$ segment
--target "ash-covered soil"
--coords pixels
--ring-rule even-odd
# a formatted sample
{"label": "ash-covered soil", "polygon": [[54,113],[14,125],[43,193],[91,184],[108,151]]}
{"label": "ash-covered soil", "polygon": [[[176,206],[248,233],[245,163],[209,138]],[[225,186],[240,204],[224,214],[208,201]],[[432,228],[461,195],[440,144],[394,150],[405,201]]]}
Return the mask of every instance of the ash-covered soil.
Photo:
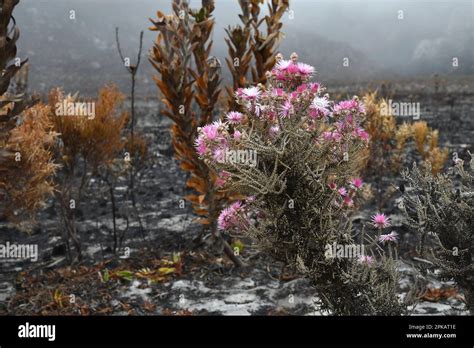
{"label": "ash-covered soil", "polygon": [[[85,315],[109,314],[152,315],[321,315],[318,305],[318,297],[307,281],[256,250],[249,239],[242,238],[245,247],[240,255],[246,266],[238,270],[212,243],[196,243],[197,237],[201,230],[188,204],[180,209],[180,202],[186,194],[184,187],[185,175],[174,160],[169,135],[169,122],[160,120],[158,106],[150,103],[140,103],[139,122],[150,143],[150,159],[138,179],[137,200],[144,231],[140,227],[131,210],[120,207],[117,220],[119,233],[126,232],[119,255],[112,255],[112,230],[111,205],[107,191],[97,180],[92,182],[84,204],[78,207],[78,226],[84,252],[84,262],[69,266],[61,237],[59,220],[52,202],[39,215],[38,224],[30,234],[19,231],[17,227],[5,222],[0,222],[0,243],[38,244],[39,261],[0,262],[0,314],[16,315],[37,314],[49,315],[60,314]],[[402,253],[398,264],[401,275],[399,287],[401,298],[416,283],[420,300],[412,314],[466,314],[461,294],[452,282],[438,282],[434,275],[422,275],[411,265],[413,261],[408,253]],[[401,246],[411,243],[412,237],[402,228],[400,217],[393,215],[394,226],[401,236]],[[127,179],[122,177],[116,190],[119,203],[127,190]],[[368,218],[372,212],[368,210],[360,213],[361,217]],[[468,115],[473,113],[472,102]]]}

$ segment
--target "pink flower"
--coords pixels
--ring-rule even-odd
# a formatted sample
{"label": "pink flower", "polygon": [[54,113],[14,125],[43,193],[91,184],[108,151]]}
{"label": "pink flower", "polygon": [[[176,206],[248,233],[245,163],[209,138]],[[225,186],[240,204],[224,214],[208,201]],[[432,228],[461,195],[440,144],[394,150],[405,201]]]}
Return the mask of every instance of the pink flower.
{"label": "pink flower", "polygon": [[320,88],[320,84],[318,83],[311,83],[310,82],[309,87],[311,91],[311,92],[316,93]]}
{"label": "pink flower", "polygon": [[244,207],[244,206],[242,202],[242,201],[239,200],[231,204],[230,208],[235,210],[236,211]]}
{"label": "pink flower", "polygon": [[293,106],[291,102],[292,101],[286,100],[280,109],[280,116],[284,118],[289,117],[293,112]]}
{"label": "pink flower", "polygon": [[342,137],[341,133],[340,133],[336,131],[334,132],[332,132],[332,139],[336,141],[336,142],[340,142],[342,138]]}
{"label": "pink flower", "polygon": [[240,123],[243,117],[243,114],[239,112],[233,111],[232,111],[228,113],[226,117],[229,122],[229,123],[234,124]]}
{"label": "pink flower", "polygon": [[374,262],[374,258],[371,256],[363,255],[358,259],[359,263],[363,264],[370,265]]}
{"label": "pink flower", "polygon": [[245,215],[245,208],[240,200],[236,202],[229,207],[224,209],[220,214],[218,218],[218,228],[221,230],[237,229],[241,230],[248,227],[248,221]]}
{"label": "pink flower", "polygon": [[303,75],[311,75],[315,72],[315,68],[307,64],[303,63],[298,63],[297,65],[299,73]]}
{"label": "pink flower", "polygon": [[353,125],[354,119],[352,114],[348,114],[350,115],[347,115],[346,120],[345,119],[346,124]]}
{"label": "pink flower", "polygon": [[284,90],[281,88],[275,88],[274,90],[273,88],[272,94],[278,96],[283,96],[284,94]]}
{"label": "pink flower", "polygon": [[352,179],[351,183],[354,187],[355,189],[359,189],[361,188],[363,184],[363,180],[360,178],[356,178]]}
{"label": "pink flower", "polygon": [[393,231],[389,234],[383,234],[379,236],[379,242],[384,243],[384,244],[388,242],[396,242],[397,240],[398,234],[394,231]]}
{"label": "pink flower", "polygon": [[216,148],[213,152],[213,159],[218,162],[222,162],[221,163],[225,161],[225,152],[226,152],[224,148]]}
{"label": "pink flower", "polygon": [[360,113],[364,113],[365,109],[364,105],[357,100],[355,99],[351,99],[353,100],[348,100],[342,101],[335,105],[333,111],[337,113],[338,112],[340,112],[344,110],[352,111],[356,111]]}
{"label": "pink flower", "polygon": [[223,209],[218,218],[218,228],[221,230],[227,230],[232,224],[232,223],[234,212],[231,208],[230,208]]}
{"label": "pink flower", "polygon": [[246,99],[251,100],[255,100],[259,98],[261,94],[261,92],[259,88],[257,87],[252,87],[248,88],[242,89],[242,96]]}
{"label": "pink flower", "polygon": [[272,126],[271,128],[270,126],[269,132],[270,136],[274,136],[275,135],[280,131],[279,126]]}
{"label": "pink flower", "polygon": [[346,188],[342,187],[338,189],[338,193],[342,196],[346,196],[347,195],[347,191]]}
{"label": "pink flower", "polygon": [[328,99],[324,97],[315,97],[310,106],[311,111],[315,112],[317,113],[310,113],[310,116],[315,117],[317,117],[317,115],[327,115],[329,112],[328,108],[330,103]]}
{"label": "pink flower", "polygon": [[211,141],[216,139],[218,135],[218,125],[215,123],[204,126],[202,129],[202,131],[206,138]]}
{"label": "pink flower", "polygon": [[225,137],[221,136],[220,139],[219,146],[226,148],[228,147],[228,141]]}
{"label": "pink flower", "polygon": [[238,141],[241,139],[241,132],[237,130],[235,130],[233,134],[234,139]]}
{"label": "pink flower", "polygon": [[200,156],[203,156],[207,151],[207,147],[205,143],[203,138],[202,137],[198,137],[195,142],[195,145],[197,152]]}
{"label": "pink flower", "polygon": [[293,64],[291,64],[291,66],[290,64],[286,70],[286,72],[290,74],[294,74],[299,73],[299,69],[297,65]]}
{"label": "pink flower", "polygon": [[276,112],[270,109],[266,114],[266,118],[271,121],[276,119],[277,114],[276,113]]}
{"label": "pink flower", "polygon": [[290,60],[280,60],[275,67],[278,70],[282,72],[283,72],[287,71],[289,67],[293,65],[293,62]]}
{"label": "pink flower", "polygon": [[225,182],[222,178],[218,177],[217,176],[215,183],[216,187],[218,188],[222,187],[225,183]]}
{"label": "pink flower", "polygon": [[331,190],[336,190],[337,186],[336,184],[332,182],[333,183],[329,183],[328,185]]}
{"label": "pink flower", "polygon": [[359,127],[355,130],[356,135],[361,139],[365,141],[368,141],[369,139],[369,135],[363,128]]}
{"label": "pink flower", "polygon": [[218,176],[215,183],[217,187],[222,187],[226,182],[228,178],[230,178],[231,175],[232,174],[226,171],[221,171]]}
{"label": "pink flower", "polygon": [[352,198],[348,196],[345,196],[343,201],[344,205],[348,207],[352,207],[354,206],[354,202]]}
{"label": "pink flower", "polygon": [[278,71],[276,74],[276,76],[277,80],[281,81],[285,81],[287,79],[287,75],[285,73]]}
{"label": "pink flower", "polygon": [[308,85],[306,84],[302,84],[298,86],[296,90],[296,92],[300,94],[304,92],[308,89]]}
{"label": "pink flower", "polygon": [[374,226],[375,227],[380,229],[385,228],[390,226],[390,218],[389,218],[383,214],[378,213],[372,216],[372,223]]}
{"label": "pink flower", "polygon": [[350,110],[358,108],[358,103],[356,100],[352,99],[353,100],[348,100],[342,101],[338,103],[334,106],[334,112],[339,112],[345,110]]}
{"label": "pink flower", "polygon": [[290,98],[294,100],[296,100],[298,97],[298,93],[299,92],[295,91],[291,93],[290,94]]}
{"label": "pink flower", "polygon": [[337,142],[340,142],[342,138],[342,134],[337,131],[333,131],[333,132],[326,131],[325,133],[324,131],[322,135],[324,140],[329,141],[333,140]]}
{"label": "pink flower", "polygon": [[328,131],[324,131],[326,132],[323,132],[322,137],[323,135],[323,139],[328,141],[332,139],[332,132]]}

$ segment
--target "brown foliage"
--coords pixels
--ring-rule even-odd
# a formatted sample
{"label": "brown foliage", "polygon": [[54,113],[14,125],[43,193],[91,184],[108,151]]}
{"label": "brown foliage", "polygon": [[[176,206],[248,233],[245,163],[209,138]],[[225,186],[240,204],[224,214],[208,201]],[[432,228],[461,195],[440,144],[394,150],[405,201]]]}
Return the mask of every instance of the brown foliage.
{"label": "brown foliage", "polygon": [[431,172],[435,175],[439,173],[443,169],[448,157],[448,148],[441,149],[439,146],[439,131],[429,127],[425,121],[419,121],[412,124],[413,138],[418,152],[421,156],[423,160],[431,165]]}
{"label": "brown foliage", "polygon": [[24,66],[27,60],[11,62],[16,58],[17,49],[16,44],[19,37],[19,30],[12,18],[13,9],[18,4],[18,0],[3,0],[0,4],[0,69],[2,73],[0,77],[0,206],[0,215],[5,215],[18,221],[25,215],[32,217],[36,209],[42,205],[42,201],[52,192],[52,186],[50,178],[55,169],[49,149],[54,141],[55,134],[51,130],[51,126],[47,118],[37,108],[25,110],[35,102],[29,100],[22,95],[12,95],[7,92],[18,71]]}
{"label": "brown foliage", "polygon": [[[274,50],[279,41],[282,37],[281,29],[283,24],[280,20],[289,7],[289,0],[274,0],[268,1],[268,6],[269,14],[262,19],[259,19],[260,10],[258,2],[263,3],[263,0],[251,0],[249,6],[251,24],[254,30],[251,42],[251,47],[255,60],[255,67],[252,68],[252,75],[254,83],[260,83],[265,84],[267,79],[265,73],[275,66],[275,54]],[[260,30],[263,23],[266,23],[266,35]]]}
{"label": "brown foliage", "polygon": [[[78,97],[69,95],[65,96],[59,88],[51,91],[49,98],[49,104],[42,109],[48,116],[55,131],[59,134],[60,140],[54,148],[56,160],[62,166],[56,178],[58,186],[56,197],[59,204],[60,214],[63,224],[63,236],[70,256],[69,239],[73,242],[80,260],[81,256],[81,248],[75,225],[75,210],[82,201],[83,192],[92,176],[98,174],[100,168],[107,168],[115,163],[117,158],[124,149],[123,131],[128,119],[128,114],[121,109],[124,97],[115,86],[109,86],[101,89],[97,100],[79,101]],[[59,107],[79,102],[91,102],[95,107],[94,117],[86,117],[82,115],[61,115]]]}
{"label": "brown foliage", "polygon": [[[171,129],[174,151],[182,169],[190,173],[186,186],[194,191],[185,197],[192,205],[194,212],[201,217],[198,221],[209,229],[218,242],[223,244],[224,251],[237,265],[241,264],[232,251],[230,247],[220,236],[217,230],[217,218],[223,203],[229,199],[227,194],[216,189],[216,183],[217,175],[200,160],[195,150],[194,143],[198,128],[213,120],[220,93],[220,64],[216,58],[210,55],[212,47],[211,37],[214,25],[212,14],[214,7],[214,0],[202,0],[202,7],[198,10],[190,9],[187,1],[179,0],[173,0],[173,14],[166,16],[158,10],[156,21],[151,20],[153,25],[150,29],[158,33],[154,46],[150,54],[150,62],[159,74],[153,78],[164,97],[162,100],[166,108],[162,113],[174,122]],[[191,110],[195,102],[200,110],[199,116]],[[191,61],[194,57],[195,68],[191,68]]]}
{"label": "brown foliage", "polygon": [[371,141],[367,151],[366,162],[364,165],[364,175],[369,176],[376,177],[378,181],[377,183],[379,207],[382,204],[383,188],[382,178],[396,176],[404,166],[408,165],[407,160],[410,155],[410,144],[414,144],[414,149],[413,153],[423,166],[430,166],[432,173],[436,174],[440,172],[447,161],[448,153],[448,149],[439,147],[439,132],[429,127],[425,121],[417,121],[410,124],[405,122],[398,125],[394,116],[390,115],[384,115],[382,111],[383,107],[387,105],[386,99],[379,99],[376,92],[365,95],[364,100],[365,106],[367,111],[364,126],[370,136]]}
{"label": "brown foliage", "polygon": [[[215,189],[214,184],[217,175],[199,160],[194,148],[194,144],[197,128],[211,122],[219,98],[220,90],[219,62],[209,54],[213,46],[211,38],[214,22],[212,15],[214,8],[214,1],[203,1],[200,10],[190,9],[187,1],[173,0],[173,14],[166,16],[158,11],[156,21],[152,20],[153,26],[150,30],[159,32],[149,60],[159,73],[155,80],[164,97],[163,102],[167,109],[162,113],[173,120],[172,134],[176,158],[181,162],[181,169],[192,173],[186,185],[198,192],[185,197],[192,203],[195,212],[204,217],[199,222],[210,225],[213,230],[222,202],[226,199],[225,195]],[[254,81],[265,82],[265,72],[275,64],[274,49],[281,35],[281,17],[288,7],[290,2],[273,0],[269,4],[269,14],[260,20],[260,7],[262,0],[241,1],[239,3],[243,13],[240,17],[244,25],[226,29],[228,37],[226,41],[229,48],[229,57],[225,60],[233,76],[233,87],[225,87],[230,97],[230,103],[234,103],[234,90],[247,84],[247,74],[251,70]],[[199,106],[200,112],[199,118],[192,112],[193,100]],[[265,35],[260,30],[264,22],[268,28]],[[196,65],[195,69],[189,68],[192,57]],[[255,67],[251,69],[249,64],[254,57]]]}
{"label": "brown foliage", "polygon": [[32,214],[41,206],[44,199],[53,192],[53,185],[51,177],[57,167],[53,163],[50,149],[54,143],[56,135],[52,130],[52,125],[44,111],[44,106],[38,105],[24,111],[22,118],[22,123],[11,131],[9,138],[4,144],[4,149],[10,153],[7,157],[3,158],[0,168],[1,179],[0,184],[0,197],[3,202],[7,203],[4,212],[8,217],[15,217],[17,221],[21,216],[17,216],[17,209]]}
{"label": "brown foliage", "polygon": [[[160,75],[153,77],[163,95],[163,102],[167,108],[162,113],[174,121],[172,128],[172,139],[176,157],[180,162],[180,167],[191,174],[186,186],[193,189],[198,193],[189,195],[185,198],[192,203],[195,212],[204,218],[199,221],[206,225],[214,225],[219,211],[218,205],[223,196],[214,190],[215,175],[197,156],[194,146],[194,141],[198,127],[212,121],[214,110],[220,92],[219,88],[220,78],[215,59],[210,56],[210,51],[212,47],[211,35],[214,24],[212,13],[214,6],[214,1],[204,1],[202,7],[199,11],[190,9],[186,1],[174,0],[173,5],[174,14],[166,16],[159,11],[157,21],[151,20],[154,26],[150,29],[158,33],[150,58],[152,64]],[[194,99],[201,110],[200,117],[191,111]],[[196,70],[190,69],[190,61],[193,56],[196,64]],[[184,13],[184,18],[180,18],[180,13]]]}
{"label": "brown foliage", "polygon": [[[226,31],[228,38],[225,39],[228,47],[228,58],[226,58],[226,62],[231,72],[233,80],[232,88],[226,87],[228,95],[228,105],[230,109],[235,110],[237,106],[235,103],[234,93],[239,88],[245,87],[248,83],[247,78],[248,71],[250,70],[254,84],[260,83],[265,84],[267,79],[264,72],[271,70],[275,63],[275,50],[283,35],[281,31],[282,25],[281,19],[283,15],[289,8],[289,0],[274,0],[268,1],[268,9],[269,13],[264,17],[260,19],[261,7],[265,0],[239,0],[239,4],[242,12],[239,16],[243,25],[239,25],[227,28]],[[252,56],[254,60],[255,65],[251,67]],[[266,26],[266,31],[262,31],[264,22]]]}
{"label": "brown foliage", "polygon": [[397,125],[395,117],[390,115],[383,115],[381,111],[383,105],[387,103],[385,99],[378,99],[376,93],[366,94],[364,98],[367,114],[365,122],[365,127],[369,134],[371,139],[370,155],[368,161],[368,167],[377,166],[375,162],[382,161],[387,157],[387,162],[388,170],[393,173],[398,173],[403,165],[408,154],[408,147],[409,141],[413,141],[416,150],[416,154],[425,162],[430,162],[433,174],[438,174],[446,162],[448,154],[448,150],[439,148],[439,132],[429,127],[426,121],[417,121],[411,124],[405,123]]}
{"label": "brown foliage", "polygon": [[114,160],[119,153],[123,150],[122,132],[129,115],[119,109],[125,97],[115,87],[109,86],[101,89],[97,101],[89,101],[95,104],[95,117],[91,119],[83,116],[75,115],[63,116],[57,115],[57,105],[67,102],[77,102],[77,96],[65,96],[61,90],[57,89],[52,91],[49,98],[50,116],[55,131],[60,134],[63,145],[59,150],[61,155],[60,162],[69,170],[74,171],[74,167],[81,158],[85,160],[92,169],[96,170],[99,166],[107,164]]}

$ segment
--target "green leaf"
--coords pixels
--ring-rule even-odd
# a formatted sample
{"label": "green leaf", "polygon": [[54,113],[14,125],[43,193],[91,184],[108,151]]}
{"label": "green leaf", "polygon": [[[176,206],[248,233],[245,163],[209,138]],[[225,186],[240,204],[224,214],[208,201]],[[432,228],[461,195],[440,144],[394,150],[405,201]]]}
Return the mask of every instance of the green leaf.
{"label": "green leaf", "polygon": [[117,276],[126,280],[131,281],[133,278],[133,273],[130,271],[123,270],[125,271],[120,271],[116,272],[116,274]]}
{"label": "green leaf", "polygon": [[237,240],[233,242],[231,246],[234,251],[237,248],[239,252],[240,255],[244,249],[244,244],[239,240]]}
{"label": "green leaf", "polygon": [[174,273],[177,270],[173,267],[170,268],[166,267],[162,267],[158,269],[159,274],[162,275],[166,275]]}

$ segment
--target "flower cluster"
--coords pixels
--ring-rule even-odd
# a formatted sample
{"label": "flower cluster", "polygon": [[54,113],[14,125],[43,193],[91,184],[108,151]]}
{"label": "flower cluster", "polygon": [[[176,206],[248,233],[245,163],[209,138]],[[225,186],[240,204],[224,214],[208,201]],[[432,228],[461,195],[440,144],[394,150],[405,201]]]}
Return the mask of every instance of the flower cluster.
{"label": "flower cluster", "polygon": [[[379,243],[385,244],[390,243],[396,243],[397,241],[398,234],[394,231],[388,234],[381,234],[382,230],[391,226],[391,222],[389,217],[382,213],[375,213],[371,218],[371,225],[379,231],[379,235],[377,239]],[[377,260],[372,256],[363,255],[358,260],[360,264],[367,266],[372,266]],[[354,179],[352,185],[361,187],[362,183],[359,179]]]}
{"label": "flower cluster", "polygon": [[375,260],[374,257],[366,255],[363,255],[358,259],[359,263],[369,266],[373,264]]}
{"label": "flower cluster", "polygon": [[[231,111],[225,115],[224,121],[218,121],[201,128],[195,145],[198,153],[207,163],[218,167],[218,172],[217,185],[224,188],[232,178],[232,171],[219,167],[225,160],[226,151],[240,149],[242,141],[251,132],[251,128],[255,129],[270,142],[277,142],[281,129],[288,122],[299,121],[303,131],[314,134],[313,141],[315,148],[328,145],[333,149],[332,158],[333,162],[341,161],[350,143],[356,141],[367,142],[369,135],[360,127],[359,120],[365,111],[363,105],[357,98],[337,103],[333,103],[320,84],[308,82],[315,71],[312,66],[298,62],[297,54],[293,54],[289,60],[284,60],[281,55],[277,56],[277,65],[266,75],[269,82],[267,86],[260,85],[252,87],[237,89],[236,99],[242,111]],[[343,186],[339,187],[334,183],[329,184],[330,188],[338,191],[335,206],[353,208],[356,191],[362,187],[362,180],[358,177],[349,182],[347,188]],[[224,210],[221,215],[219,227],[224,230],[234,225],[233,218],[241,207],[239,202]]]}
{"label": "flower cluster", "polygon": [[[390,218],[385,215],[385,214],[378,213],[372,216],[372,222],[371,220],[372,225],[380,231],[385,228],[391,227],[391,223]],[[397,240],[398,234],[394,231],[390,232],[392,233],[386,234],[380,234],[378,238],[379,242],[384,244],[392,242],[397,242]]]}
{"label": "flower cluster", "polygon": [[240,201],[236,201],[228,207],[223,210],[222,211],[218,219],[218,228],[221,230],[240,232],[244,231],[248,228],[250,223],[247,209],[246,205]]}
{"label": "flower cluster", "polygon": [[198,154],[202,157],[206,158],[210,158],[214,161],[222,162],[225,155],[226,150],[229,148],[229,144],[227,130],[227,123],[222,123],[220,120],[215,122],[207,125],[199,129],[199,136],[195,142],[195,146]]}
{"label": "flower cluster", "polygon": [[[260,85],[238,89],[235,94],[240,110],[228,112],[223,119],[200,128],[195,144],[197,152],[206,163],[214,167],[219,174],[218,185],[224,189],[232,180],[232,168],[227,168],[228,150],[236,151],[245,147],[244,143],[252,133],[257,135],[267,143],[277,144],[281,139],[283,130],[297,123],[300,130],[310,135],[310,142],[317,148],[330,147],[330,161],[337,164],[344,159],[349,148],[355,143],[361,143],[364,147],[368,140],[368,135],[360,125],[360,121],[365,111],[363,104],[356,98],[336,103],[330,100],[321,84],[309,81],[316,70],[310,65],[298,62],[297,54],[293,54],[289,60],[284,60],[281,54],[277,56],[275,67],[267,73],[267,86]],[[352,207],[354,194],[363,182],[359,179],[347,188],[340,188],[340,198],[336,203],[346,207]]]}
{"label": "flower cluster", "polygon": [[334,202],[335,207],[341,207],[352,208],[354,205],[354,199],[358,191],[362,188],[363,184],[363,180],[360,178],[353,178],[348,184],[347,186],[342,186],[338,188],[337,184],[331,181],[328,186],[332,190],[337,191],[338,194],[336,199]]}
{"label": "flower cluster", "polygon": [[[336,314],[359,315],[363,314],[402,313],[392,284],[397,284],[393,263],[383,256],[365,255],[358,260],[347,259],[343,262],[325,256],[326,245],[351,245],[356,243],[350,219],[350,210],[354,209],[360,191],[364,191],[363,182],[358,176],[369,138],[367,132],[360,126],[366,110],[358,98],[337,102],[330,99],[323,85],[309,81],[315,72],[313,67],[299,62],[294,53],[288,61],[279,54],[273,69],[266,74],[268,84],[238,89],[235,94],[237,107],[225,115],[222,120],[199,129],[196,146],[200,156],[218,175],[217,182],[219,188],[241,199],[222,211],[218,220],[218,226],[221,231],[242,232],[252,238],[260,249],[278,260],[294,266],[309,278],[322,300],[322,307]],[[381,226],[388,225],[378,218],[374,220]]]}

